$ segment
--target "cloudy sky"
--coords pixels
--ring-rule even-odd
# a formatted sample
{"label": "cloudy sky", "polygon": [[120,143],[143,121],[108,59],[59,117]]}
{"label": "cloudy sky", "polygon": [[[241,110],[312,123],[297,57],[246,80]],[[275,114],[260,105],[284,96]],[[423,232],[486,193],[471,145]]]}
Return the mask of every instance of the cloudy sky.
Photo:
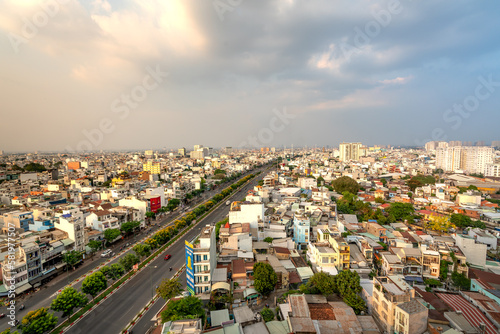
{"label": "cloudy sky", "polygon": [[0,80],[1,98],[0,149],[6,151],[171,148],[201,144],[207,146],[335,146],[342,141],[360,141],[367,144],[421,145],[428,140],[500,141],[500,22],[498,1],[452,1],[214,0],[92,0],[0,0]]}

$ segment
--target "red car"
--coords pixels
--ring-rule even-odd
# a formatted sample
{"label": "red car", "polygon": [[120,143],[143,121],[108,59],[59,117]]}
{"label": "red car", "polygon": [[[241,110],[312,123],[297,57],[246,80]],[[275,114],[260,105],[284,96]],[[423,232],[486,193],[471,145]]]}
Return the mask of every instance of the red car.
{"label": "red car", "polygon": [[167,260],[171,258],[171,255],[170,254],[166,254],[164,258],[164,260]]}

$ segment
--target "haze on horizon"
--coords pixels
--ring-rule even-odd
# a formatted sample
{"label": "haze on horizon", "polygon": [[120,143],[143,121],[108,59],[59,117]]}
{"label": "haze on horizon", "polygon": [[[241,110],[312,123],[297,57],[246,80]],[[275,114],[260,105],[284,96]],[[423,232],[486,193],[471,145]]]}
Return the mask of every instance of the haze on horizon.
{"label": "haze on horizon", "polygon": [[500,92],[500,2],[453,1],[425,2],[404,0],[375,2],[364,0],[344,2],[328,0],[309,1],[191,0],[150,1],[2,0],[0,4],[0,88],[2,92],[2,110],[0,126],[0,151],[52,151],[76,148],[91,135],[95,142],[92,149],[102,150],[191,146],[197,144],[214,147],[227,146],[337,145],[341,141],[360,141],[366,144],[422,145],[428,140],[446,140],[485,141],[500,140],[498,133]]}

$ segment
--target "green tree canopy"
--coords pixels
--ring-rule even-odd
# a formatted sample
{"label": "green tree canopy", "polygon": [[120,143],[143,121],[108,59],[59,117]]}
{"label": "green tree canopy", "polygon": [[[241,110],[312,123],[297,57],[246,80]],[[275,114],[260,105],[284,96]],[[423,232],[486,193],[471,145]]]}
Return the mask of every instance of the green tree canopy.
{"label": "green tree canopy", "polygon": [[82,292],[83,292],[92,296],[92,299],[99,294],[99,293],[107,288],[107,279],[105,275],[100,271],[96,271],[96,272],[88,276],[83,280],[82,285]]}
{"label": "green tree canopy", "polygon": [[397,220],[402,220],[410,218],[414,213],[414,208],[412,204],[410,203],[406,203],[396,202],[391,204],[389,208],[388,207],[386,211],[391,215]]}
{"label": "green tree canopy", "polygon": [[273,321],[275,317],[275,316],[274,312],[270,309],[266,307],[260,312],[262,319],[266,322]]}
{"label": "green tree canopy", "polygon": [[341,177],[336,179],[332,181],[332,185],[336,192],[339,193],[343,193],[347,191],[348,192],[352,194],[356,194],[359,190],[359,184],[353,179],[347,176],[343,176]]}
{"label": "green tree canopy", "polygon": [[271,237],[266,237],[263,241],[268,243],[272,243],[273,242],[273,238]]}
{"label": "green tree canopy", "polygon": [[57,324],[58,319],[53,313],[49,313],[47,308],[42,307],[42,308],[32,311],[28,312],[23,318],[19,326],[23,333],[24,334],[42,334],[51,331]]}
{"label": "green tree canopy", "polygon": [[204,318],[205,312],[202,301],[197,297],[193,296],[189,296],[184,298],[172,301],[167,304],[167,308],[161,313],[162,322],[172,321],[184,319],[189,319]]}
{"label": "green tree canopy", "polygon": [[474,221],[469,217],[462,214],[452,214],[450,218],[450,222],[457,227],[461,229],[465,229],[468,227],[473,227],[484,228],[486,227],[485,223],[484,223],[480,221]]}
{"label": "green tree canopy", "polygon": [[87,245],[91,250],[92,255],[94,255],[102,246],[102,242],[101,242],[97,240],[90,240],[88,244]]}
{"label": "green tree canopy", "polygon": [[41,172],[46,171],[46,169],[43,165],[36,163],[30,163],[24,166],[24,170],[30,172]]}
{"label": "green tree canopy", "polygon": [[459,288],[463,290],[470,290],[471,280],[467,278],[464,274],[459,273],[455,271],[455,272],[452,273],[451,278],[454,285]]}
{"label": "green tree canopy", "polygon": [[326,296],[335,293],[337,290],[336,281],[335,277],[325,272],[321,271],[322,272],[315,273],[309,280],[307,284],[308,285],[315,288],[322,294]]}
{"label": "green tree canopy", "polygon": [[127,272],[130,271],[135,264],[139,263],[140,260],[136,255],[132,254],[127,254],[119,260],[119,263],[124,267]]}
{"label": "green tree canopy", "polygon": [[50,308],[57,312],[62,312],[64,316],[70,317],[76,307],[77,308],[83,307],[88,301],[86,297],[83,293],[78,292],[77,290],[72,287],[68,287],[63,290],[54,300],[53,298]]}
{"label": "green tree canopy", "polygon": [[145,256],[149,256],[151,251],[151,247],[149,245],[145,244],[138,244],[133,247],[133,250],[140,259]]}
{"label": "green tree canopy", "polygon": [[128,234],[132,232],[138,227],[140,226],[140,222],[136,221],[128,221],[130,222],[126,222],[121,225],[120,229],[123,233]]}
{"label": "green tree canopy", "polygon": [[110,243],[114,242],[116,238],[118,238],[121,234],[120,230],[118,229],[106,229],[104,232],[104,239],[109,243]]}
{"label": "green tree canopy", "polygon": [[254,287],[257,291],[266,296],[270,294],[274,289],[277,283],[277,276],[270,264],[262,262],[255,263],[253,268],[254,276]]}
{"label": "green tree canopy", "polygon": [[182,284],[180,282],[178,278],[167,279],[165,278],[158,287],[157,292],[165,301],[167,301],[172,298],[179,295],[183,290],[182,288]]}
{"label": "green tree canopy", "polygon": [[67,265],[67,266],[72,268],[73,270],[74,265],[78,263],[82,258],[82,253],[78,251],[72,250],[64,254],[63,255],[63,260]]}

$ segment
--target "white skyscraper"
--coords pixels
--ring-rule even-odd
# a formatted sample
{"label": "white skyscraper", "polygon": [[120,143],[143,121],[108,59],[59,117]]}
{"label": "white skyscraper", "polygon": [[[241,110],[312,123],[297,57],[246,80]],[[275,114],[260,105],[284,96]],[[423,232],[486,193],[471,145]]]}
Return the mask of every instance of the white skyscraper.
{"label": "white skyscraper", "polygon": [[494,152],[493,148],[484,146],[453,146],[455,147],[441,148],[436,149],[436,166],[446,171],[464,170],[469,173],[475,173],[484,174],[487,166],[493,163],[494,159]]}
{"label": "white skyscraper", "polygon": [[342,143],[339,145],[340,157],[340,161],[347,161],[352,160],[356,161],[359,160],[360,154],[360,150],[363,144],[359,143]]}

